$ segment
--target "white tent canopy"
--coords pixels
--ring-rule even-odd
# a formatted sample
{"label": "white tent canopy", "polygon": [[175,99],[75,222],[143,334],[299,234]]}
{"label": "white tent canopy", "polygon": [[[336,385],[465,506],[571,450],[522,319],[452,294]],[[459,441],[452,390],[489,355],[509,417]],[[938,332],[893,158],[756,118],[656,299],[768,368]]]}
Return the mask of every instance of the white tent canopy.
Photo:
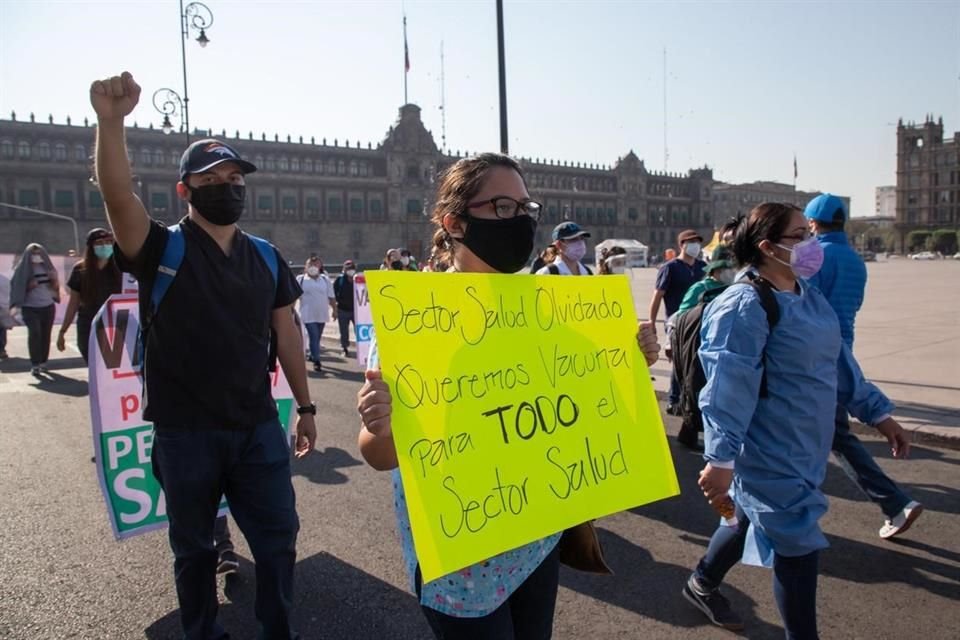
{"label": "white tent canopy", "polygon": [[599,266],[600,256],[605,251],[617,247],[622,248],[625,252],[624,264],[622,266],[626,268],[636,268],[648,266],[648,247],[635,239],[607,239],[595,245],[595,254],[597,263]]}

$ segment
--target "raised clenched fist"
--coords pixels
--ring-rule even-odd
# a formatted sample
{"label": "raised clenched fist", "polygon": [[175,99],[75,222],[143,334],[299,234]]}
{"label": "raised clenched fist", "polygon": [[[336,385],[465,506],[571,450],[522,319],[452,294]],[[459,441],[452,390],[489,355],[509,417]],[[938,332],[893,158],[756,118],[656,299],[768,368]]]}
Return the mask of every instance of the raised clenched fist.
{"label": "raised clenched fist", "polygon": [[104,120],[121,119],[132,112],[139,100],[141,89],[129,72],[123,72],[122,75],[95,81],[91,84],[90,93],[91,103],[99,119]]}

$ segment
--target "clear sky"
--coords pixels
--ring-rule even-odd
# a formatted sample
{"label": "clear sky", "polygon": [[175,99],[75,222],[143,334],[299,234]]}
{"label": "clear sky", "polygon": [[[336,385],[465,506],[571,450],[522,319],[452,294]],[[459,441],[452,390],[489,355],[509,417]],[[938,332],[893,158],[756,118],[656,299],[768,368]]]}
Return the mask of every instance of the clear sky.
{"label": "clear sky", "polygon": [[[632,148],[652,170],[664,169],[664,104],[663,49],[667,50],[666,120],[670,172],[709,165],[717,179],[734,182],[762,180],[792,181],[794,152],[799,166],[798,188],[827,190],[853,197],[853,215],[873,214],[875,186],[895,183],[895,125],[898,119],[922,121],[928,112],[943,117],[948,136],[960,128],[960,2],[600,2],[524,2],[505,0],[510,152],[529,157],[611,165]],[[403,98],[403,10],[407,14],[410,57],[409,98],[422,107],[426,125],[441,144],[440,51],[444,42],[447,148],[474,152],[499,148],[495,1],[379,2],[288,2],[208,0],[214,19],[206,49],[188,40],[187,59],[192,126],[220,130],[287,135],[378,143],[395,120]],[[129,69],[145,90],[133,118],[143,126],[161,123],[149,100],[155,89],[168,86],[182,93],[178,5],[175,0],[122,2],[0,0],[0,117],[37,115],[38,120],[93,117],[87,96],[90,81]]]}

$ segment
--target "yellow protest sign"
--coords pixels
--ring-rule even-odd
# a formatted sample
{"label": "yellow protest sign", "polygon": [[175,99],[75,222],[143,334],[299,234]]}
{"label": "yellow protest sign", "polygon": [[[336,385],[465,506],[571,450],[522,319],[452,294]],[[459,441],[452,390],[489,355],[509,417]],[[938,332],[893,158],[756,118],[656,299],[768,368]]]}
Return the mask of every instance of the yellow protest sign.
{"label": "yellow protest sign", "polygon": [[425,582],[582,522],[677,494],[679,490],[648,369],[636,342],[637,322],[626,276],[573,277],[373,271],[366,274],[382,374],[393,396],[393,432],[417,555]]}

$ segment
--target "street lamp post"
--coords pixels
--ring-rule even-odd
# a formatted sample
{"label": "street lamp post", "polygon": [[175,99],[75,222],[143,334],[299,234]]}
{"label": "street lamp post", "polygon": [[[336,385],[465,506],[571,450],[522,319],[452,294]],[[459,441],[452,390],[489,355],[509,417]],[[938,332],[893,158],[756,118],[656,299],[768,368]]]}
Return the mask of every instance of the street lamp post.
{"label": "street lamp post", "polygon": [[[198,30],[199,34],[196,40],[201,47],[205,47],[211,41],[206,37],[205,29],[210,27],[213,23],[213,15],[211,10],[201,2],[192,2],[184,6],[183,0],[180,0],[181,42],[183,82],[182,111],[182,124],[186,134],[186,141],[189,146],[190,138],[189,105],[185,43],[191,29]],[[165,111],[165,123],[170,122]]]}
{"label": "street lamp post", "polygon": [[[161,127],[164,134],[169,135],[174,130],[170,118],[172,116],[180,121],[179,132],[184,131],[185,109],[185,105],[179,94],[173,90],[168,88],[162,88],[154,92],[152,101],[156,110],[164,116]],[[187,134],[189,140],[189,131]]]}

